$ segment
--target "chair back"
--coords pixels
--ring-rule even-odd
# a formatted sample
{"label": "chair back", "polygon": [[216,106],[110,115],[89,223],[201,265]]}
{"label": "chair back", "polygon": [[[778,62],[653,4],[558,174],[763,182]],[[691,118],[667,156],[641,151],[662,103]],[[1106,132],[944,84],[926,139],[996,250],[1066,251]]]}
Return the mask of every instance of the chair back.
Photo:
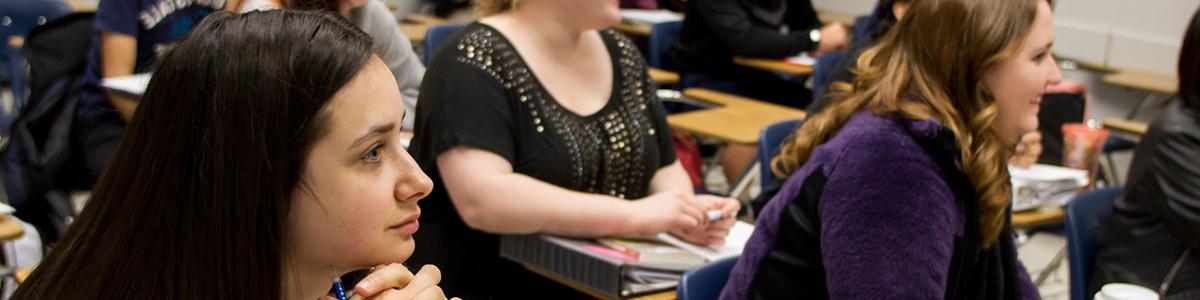
{"label": "chair back", "polygon": [[15,112],[19,111],[25,100],[26,87],[27,83],[25,78],[26,68],[20,50],[10,47],[9,39],[14,36],[24,38],[34,28],[54,20],[71,12],[71,8],[64,2],[49,0],[0,0],[0,45],[0,79],[5,79],[10,82],[13,98],[13,109],[8,113],[0,112],[0,130],[6,132]]}
{"label": "chair back", "polygon": [[796,129],[800,127],[803,121],[800,119],[782,121],[768,126],[761,131],[758,143],[758,152],[756,159],[760,165],[760,183],[764,191],[769,184],[775,180],[774,174],[771,170],[770,160],[778,154],[785,139],[795,133]]}
{"label": "chair back", "polygon": [[442,24],[430,26],[426,32],[425,38],[422,45],[424,54],[422,59],[423,64],[428,65],[432,59],[442,42],[447,38],[464,27],[467,24],[457,23],[453,23],[449,24]]}
{"label": "chair back", "polygon": [[1108,225],[1110,221],[1115,201],[1123,195],[1124,191],[1122,187],[1109,187],[1083,193],[1068,203],[1066,207],[1065,223],[1067,238],[1070,300],[1086,300],[1091,298],[1087,294],[1087,286],[1094,268],[1096,254],[1107,241],[1108,235]]}
{"label": "chair back", "polygon": [[813,68],[812,79],[813,86],[812,90],[813,102],[824,96],[824,90],[828,87],[835,68],[840,65],[842,60],[847,58],[847,51],[836,51],[828,53],[816,58]]}
{"label": "chair back", "polygon": [[652,25],[648,43],[646,56],[648,64],[652,67],[667,70],[677,70],[668,57],[668,52],[678,39],[681,31],[682,25],[682,21],[671,21]]}
{"label": "chair back", "polygon": [[680,300],[714,300],[718,298],[727,281],[732,269],[737,261],[738,257],[732,257],[713,262],[687,272],[682,276],[676,290],[676,297]]}

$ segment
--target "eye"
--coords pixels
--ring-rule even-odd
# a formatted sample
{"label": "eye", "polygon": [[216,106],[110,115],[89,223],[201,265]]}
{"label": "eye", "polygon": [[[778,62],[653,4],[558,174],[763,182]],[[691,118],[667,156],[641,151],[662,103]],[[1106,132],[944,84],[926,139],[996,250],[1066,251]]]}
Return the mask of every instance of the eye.
{"label": "eye", "polygon": [[385,145],[384,143],[374,143],[361,157],[360,155],[360,160],[369,164],[375,164],[379,163],[382,157],[382,150]]}
{"label": "eye", "polygon": [[1048,51],[1046,52],[1041,52],[1034,56],[1033,61],[1042,61],[1047,57],[1048,57],[1049,52]]}

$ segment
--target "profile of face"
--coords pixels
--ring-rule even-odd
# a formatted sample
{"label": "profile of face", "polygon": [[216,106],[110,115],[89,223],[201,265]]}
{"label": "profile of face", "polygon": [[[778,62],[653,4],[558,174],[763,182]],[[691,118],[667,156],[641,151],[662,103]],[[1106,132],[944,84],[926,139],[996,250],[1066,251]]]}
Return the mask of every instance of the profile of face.
{"label": "profile of face", "polygon": [[1038,1],[1037,15],[1019,50],[1015,54],[1000,61],[984,74],[983,83],[995,98],[998,108],[997,116],[991,127],[1006,140],[1015,144],[1022,135],[1036,130],[1038,126],[1037,116],[1041,100],[1048,86],[1061,82],[1062,75],[1050,51],[1054,39],[1052,11],[1047,1]]}
{"label": "profile of face", "polygon": [[293,201],[287,220],[289,246],[294,260],[317,265],[331,265],[343,271],[387,263],[404,262],[416,248],[412,235],[418,230],[420,210],[416,202],[430,193],[433,184],[400,144],[400,126],[404,113],[399,90],[391,73],[378,57],[373,58],[335,95],[321,113],[325,119],[323,133],[312,145],[298,186],[292,196]]}

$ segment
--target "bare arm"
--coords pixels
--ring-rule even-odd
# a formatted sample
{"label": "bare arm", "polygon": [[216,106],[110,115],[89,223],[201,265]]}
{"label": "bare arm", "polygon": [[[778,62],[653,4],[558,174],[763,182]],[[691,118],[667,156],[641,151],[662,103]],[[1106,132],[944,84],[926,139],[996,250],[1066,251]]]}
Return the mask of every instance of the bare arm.
{"label": "bare arm", "polygon": [[445,186],[455,207],[468,226],[488,232],[506,234],[547,233],[579,237],[626,235],[646,236],[682,228],[697,228],[704,217],[705,202],[692,196],[685,177],[680,180],[671,178],[685,175],[678,163],[659,169],[652,180],[653,195],[636,201],[631,201],[603,195],[583,193],[566,189],[514,172],[510,163],[494,153],[467,147],[456,147],[439,155],[437,161]]}
{"label": "bare arm", "polygon": [[[101,55],[101,78],[108,78],[120,76],[132,75],[134,71],[137,49],[135,37],[119,33],[105,32],[101,34],[101,44],[102,48]],[[137,100],[117,93],[107,92],[110,103],[117,109],[123,119],[127,121],[131,120],[133,114],[136,109],[137,104]]]}

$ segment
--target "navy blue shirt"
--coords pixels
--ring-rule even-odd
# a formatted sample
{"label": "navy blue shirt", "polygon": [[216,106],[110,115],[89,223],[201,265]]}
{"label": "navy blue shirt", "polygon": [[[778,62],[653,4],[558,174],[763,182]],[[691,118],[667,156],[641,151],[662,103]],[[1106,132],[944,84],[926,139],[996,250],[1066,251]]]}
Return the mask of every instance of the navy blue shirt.
{"label": "navy blue shirt", "polygon": [[77,114],[78,118],[87,120],[110,119],[120,120],[119,115],[109,102],[107,96],[99,85],[102,76],[100,35],[104,32],[117,33],[133,37],[138,41],[134,73],[149,72],[156,57],[167,49],[207,15],[224,7],[225,0],[102,0],[97,10],[91,47]]}

